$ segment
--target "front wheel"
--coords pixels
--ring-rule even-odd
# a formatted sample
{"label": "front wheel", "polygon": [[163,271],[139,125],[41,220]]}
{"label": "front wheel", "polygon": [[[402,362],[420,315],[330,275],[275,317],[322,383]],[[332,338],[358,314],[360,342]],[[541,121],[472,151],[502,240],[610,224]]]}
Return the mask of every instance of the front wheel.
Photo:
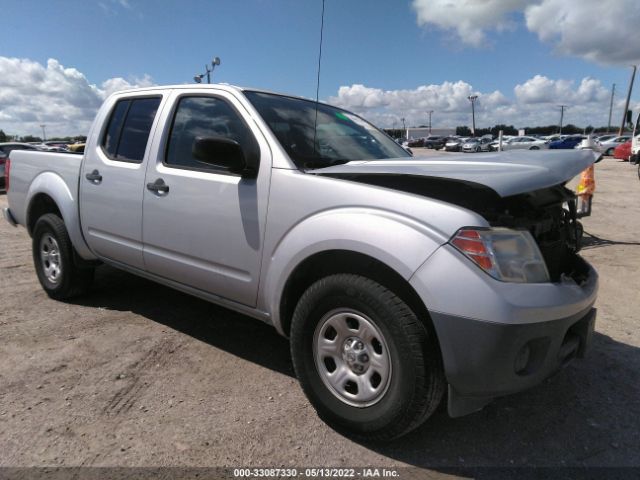
{"label": "front wheel", "polygon": [[84,293],[90,286],[93,280],[94,268],[78,266],[74,254],[74,250],[63,221],[60,217],[54,214],[45,214],[37,220],[33,231],[32,246],[32,251],[35,268],[38,278],[45,292],[52,298],[60,300],[70,298]]}
{"label": "front wheel", "polygon": [[532,150],[539,150],[539,147],[537,146],[533,146],[529,149]]}
{"label": "front wheel", "polygon": [[295,310],[291,330],[291,349],[294,367],[304,392],[322,419],[337,430],[368,440],[388,440],[401,436],[417,427],[432,414],[439,404],[444,392],[445,383],[436,340],[405,302],[387,288],[365,277],[348,274],[336,274],[317,281],[304,293]]}

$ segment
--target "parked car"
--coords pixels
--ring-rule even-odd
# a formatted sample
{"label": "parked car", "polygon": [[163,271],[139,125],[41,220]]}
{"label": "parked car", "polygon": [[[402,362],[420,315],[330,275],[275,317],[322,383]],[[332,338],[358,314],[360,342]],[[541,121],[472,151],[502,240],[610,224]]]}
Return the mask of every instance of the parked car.
{"label": "parked car", "polygon": [[613,155],[616,147],[630,140],[631,136],[629,135],[624,135],[622,136],[617,136],[603,142],[598,142],[597,147],[599,151],[605,155],[609,156]]}
{"label": "parked car", "polygon": [[71,144],[67,146],[67,150],[70,152],[77,153],[83,153],[85,148],[85,143],[74,143],[76,144]]}
{"label": "parked car", "polygon": [[14,142],[6,142],[4,143],[0,143],[0,150],[8,155],[15,150],[38,150],[35,146],[28,143]]}
{"label": "parked car", "polygon": [[615,159],[620,159],[625,161],[629,161],[631,153],[631,148],[632,144],[631,140],[624,143],[619,145],[614,149],[614,153],[613,155]]}
{"label": "parked car", "polygon": [[548,144],[548,149],[573,149],[580,144],[581,144],[584,138],[585,137],[577,135],[575,136],[568,136],[561,140],[557,140],[552,142]]}
{"label": "parked car", "polygon": [[3,152],[0,152],[0,188],[4,189],[5,187],[6,189],[6,162],[8,158],[7,154]]}
{"label": "parked car", "polygon": [[416,139],[410,139],[407,144],[408,147],[420,148],[425,146],[425,138],[418,138]]}
{"label": "parked car", "polygon": [[337,429],[370,441],[396,438],[416,428],[433,413],[446,395],[449,414],[459,416],[477,411],[493,398],[535,386],[588,350],[593,335],[598,278],[596,271],[577,254],[580,248],[574,193],[563,185],[595,161],[593,151],[547,152],[505,152],[499,163],[490,155],[465,161],[414,159],[384,133],[354,113],[306,99],[224,85],[182,85],[129,90],[112,94],[99,109],[82,154],[20,151],[10,158],[10,186],[4,216],[11,225],[24,225],[31,236],[36,276],[46,294],[60,301],[88,292],[97,262],[103,262],[269,323],[290,340],[293,367],[305,393],[321,418]]}
{"label": "parked car", "polygon": [[[548,148],[548,143],[544,140],[543,140],[528,136],[516,136],[509,139],[505,141],[503,140],[503,151],[512,150],[524,149],[529,150],[539,150]],[[498,146],[497,142],[494,142],[491,149],[493,150],[497,150]]]}
{"label": "parked car", "polygon": [[443,149],[448,139],[447,137],[441,136],[428,136],[424,141],[424,147],[438,150]]}
{"label": "parked car", "polygon": [[5,188],[5,175],[6,161],[12,151],[17,150],[38,150],[34,146],[27,143],[13,142],[5,142],[0,144],[0,188]]}
{"label": "parked car", "polygon": [[638,175],[640,179],[640,114],[638,114],[634,126],[633,132],[633,136],[631,140],[631,151],[629,159],[631,164],[638,164]]}
{"label": "parked car", "polygon": [[446,142],[444,148],[445,151],[452,151],[456,152],[461,151],[462,146],[464,143],[468,138],[469,137],[463,137],[459,138],[451,137]]}
{"label": "parked car", "polygon": [[482,138],[478,138],[474,137],[466,140],[462,145],[461,151],[468,153],[471,152],[476,152],[489,151],[489,146],[492,141],[489,137]]}
{"label": "parked car", "polygon": [[603,142],[607,141],[616,137],[618,135],[612,134],[605,134],[607,135],[602,135],[595,138],[595,141],[598,142]]}

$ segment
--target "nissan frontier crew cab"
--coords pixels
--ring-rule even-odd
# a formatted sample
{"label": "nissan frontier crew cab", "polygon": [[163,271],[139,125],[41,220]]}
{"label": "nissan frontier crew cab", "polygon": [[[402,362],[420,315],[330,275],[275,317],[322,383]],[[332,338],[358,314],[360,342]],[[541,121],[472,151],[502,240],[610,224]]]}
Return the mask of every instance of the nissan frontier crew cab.
{"label": "nissan frontier crew cab", "polygon": [[576,218],[576,198],[564,184],[597,160],[592,151],[542,152],[517,151],[482,154],[472,159],[458,155],[417,159],[361,117],[341,109],[300,98],[225,85],[186,85],[122,91],[109,97],[99,111],[89,133],[84,155],[25,151],[13,152],[9,161],[7,221],[25,226],[32,238],[33,258],[38,279],[49,297],[61,300],[87,292],[97,263],[108,264],[265,321],[289,338],[294,368],[304,392],[321,417],[334,428],[361,438],[382,440],[398,437],[421,425],[445,399],[450,416],[458,417],[479,410],[494,398],[534,386],[588,349],[595,322],[597,272],[578,255],[582,229]]}

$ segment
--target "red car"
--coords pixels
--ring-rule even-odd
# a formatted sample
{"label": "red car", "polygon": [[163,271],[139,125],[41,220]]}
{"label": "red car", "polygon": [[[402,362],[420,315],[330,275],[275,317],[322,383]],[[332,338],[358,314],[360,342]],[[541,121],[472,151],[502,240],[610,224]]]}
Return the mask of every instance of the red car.
{"label": "red car", "polygon": [[618,146],[614,150],[614,158],[623,160],[628,161],[630,157],[631,153],[631,140],[630,140]]}

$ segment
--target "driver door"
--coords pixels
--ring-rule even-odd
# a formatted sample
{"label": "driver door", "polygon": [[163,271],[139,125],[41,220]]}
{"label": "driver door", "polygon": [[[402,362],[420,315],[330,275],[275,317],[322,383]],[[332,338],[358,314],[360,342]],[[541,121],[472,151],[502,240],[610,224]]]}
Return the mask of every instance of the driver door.
{"label": "driver door", "polygon": [[[266,218],[271,159],[270,151],[260,131],[248,127],[253,123],[241,103],[227,91],[180,90],[175,92],[163,122],[170,127],[153,147],[157,153],[148,164],[143,204],[144,263],[149,272],[211,294],[249,306],[255,306],[256,302]],[[237,141],[244,149],[257,148],[260,152],[260,164],[257,178],[244,178],[223,168],[203,163],[194,158],[192,151],[195,138],[224,137]],[[161,190],[156,187],[161,184],[165,186]]]}

